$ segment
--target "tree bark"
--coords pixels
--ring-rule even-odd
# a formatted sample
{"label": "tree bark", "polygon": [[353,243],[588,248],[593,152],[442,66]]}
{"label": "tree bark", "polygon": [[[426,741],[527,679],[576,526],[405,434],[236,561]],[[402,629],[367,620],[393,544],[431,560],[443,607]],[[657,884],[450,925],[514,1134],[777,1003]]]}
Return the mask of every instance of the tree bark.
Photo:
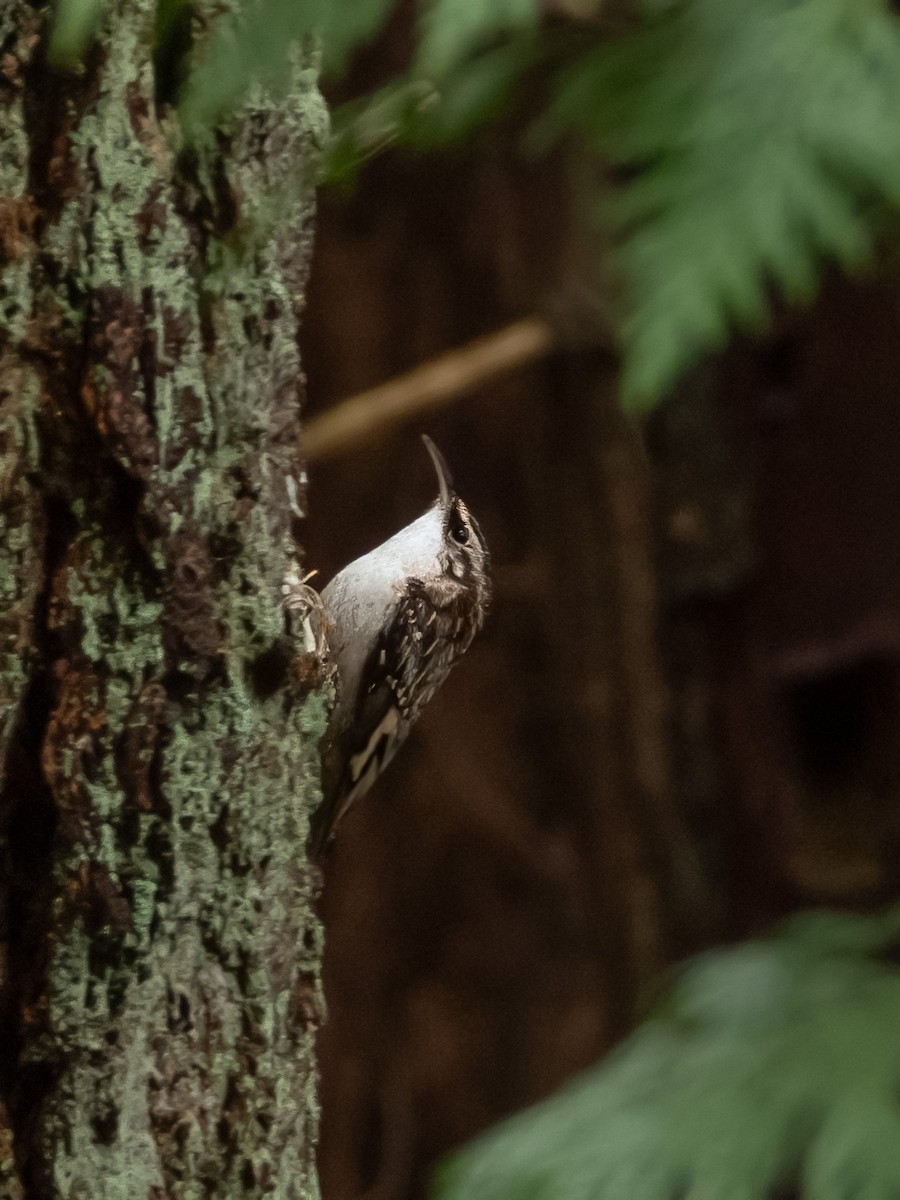
{"label": "tree bark", "polygon": [[[187,150],[175,147],[176,125],[153,69],[154,2],[114,0],[80,74],[62,75],[47,65],[48,12],[22,0],[7,0],[0,15],[0,306],[0,1193],[16,1197],[316,1196],[313,1157],[318,1125],[313,1042],[321,1008],[320,933],[303,846],[318,785],[317,743],[327,711],[322,681],[285,622],[280,585],[295,563],[303,492],[298,446],[302,381],[296,338],[310,252],[314,172],[326,120],[309,52],[295,58],[292,85],[282,100],[253,91],[238,113]],[[209,4],[194,15],[200,42],[226,6]]]}

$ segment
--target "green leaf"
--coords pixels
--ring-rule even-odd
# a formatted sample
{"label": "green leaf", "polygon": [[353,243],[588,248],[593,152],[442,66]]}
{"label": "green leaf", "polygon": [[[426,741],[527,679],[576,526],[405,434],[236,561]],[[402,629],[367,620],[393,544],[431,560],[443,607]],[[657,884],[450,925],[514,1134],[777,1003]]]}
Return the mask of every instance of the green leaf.
{"label": "green leaf", "polygon": [[335,3],[331,0],[325,0],[326,19],[323,24],[323,70],[329,74],[335,74],[342,69],[350,53],[373,37],[384,23],[393,5],[394,0],[353,0],[349,3]]}
{"label": "green leaf", "polygon": [[629,179],[601,216],[618,234],[617,262],[626,285],[624,397],[635,408],[652,404],[701,356],[725,342],[734,326],[760,327],[766,319],[768,293],[773,283],[792,300],[811,297],[825,258],[855,270],[871,255],[874,205],[900,205],[900,22],[883,0],[755,0],[751,5],[717,0],[686,0],[652,7],[659,15],[634,33],[586,52],[566,73],[544,125],[545,130],[579,130],[595,150]]}
{"label": "green leaf", "polygon": [[53,66],[71,69],[80,64],[88,47],[96,32],[107,4],[107,0],[57,0],[56,8],[47,57]]}
{"label": "green leaf", "polygon": [[253,85],[277,93],[285,88],[289,77],[292,48],[313,35],[321,40],[324,71],[339,70],[351,51],[374,34],[386,16],[393,0],[355,0],[351,3],[333,4],[326,0],[244,0],[235,19],[221,19],[211,41],[190,78],[179,106],[186,133],[209,127],[239,106]]}
{"label": "green leaf", "polygon": [[473,52],[481,49],[498,35],[535,28],[538,17],[537,0],[429,0],[424,9],[420,24],[420,37],[414,73],[434,79],[440,79],[466,60]]}
{"label": "green leaf", "polygon": [[326,175],[331,183],[351,179],[364,161],[398,142],[426,149],[441,148],[460,143],[501,112],[512,100],[517,85],[535,61],[537,50],[534,37],[526,34],[492,47],[457,64],[439,83],[409,74],[366,98],[346,104],[334,111]]}
{"label": "green leaf", "polygon": [[438,145],[455,143],[471,135],[476,128],[497,116],[510,99],[516,86],[534,61],[534,43],[532,38],[521,36],[462,62],[442,80],[437,103],[423,113],[417,129],[413,128],[413,139],[421,144]]}
{"label": "green leaf", "polygon": [[792,921],[774,938],[700,956],[679,970],[661,1010],[603,1063],[545,1102],[507,1122],[449,1160],[438,1175],[438,1200],[675,1200],[764,1200],[780,1188],[801,1188],[805,1200],[896,1200],[900,1187],[900,972],[891,959],[900,938],[900,908],[870,919],[817,915]]}
{"label": "green leaf", "polygon": [[425,81],[405,77],[362,99],[344,104],[333,111],[326,174],[329,182],[340,182],[352,179],[362,163],[401,140],[407,140],[417,123],[421,111],[429,109],[440,101],[434,85]]}
{"label": "green leaf", "polygon": [[322,24],[324,12],[324,0],[245,0],[235,17],[221,16],[208,45],[203,48],[197,65],[190,76],[179,105],[183,125],[189,138],[199,130],[209,128],[222,117],[238,107],[252,85],[278,92],[289,79],[290,46],[307,37]]}

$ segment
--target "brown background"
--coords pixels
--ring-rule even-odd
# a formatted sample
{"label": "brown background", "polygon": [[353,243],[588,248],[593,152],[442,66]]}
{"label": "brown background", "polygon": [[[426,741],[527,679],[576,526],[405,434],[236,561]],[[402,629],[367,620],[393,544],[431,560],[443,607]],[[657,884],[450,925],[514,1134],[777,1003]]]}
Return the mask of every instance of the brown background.
{"label": "brown background", "polygon": [[324,578],[417,515],[433,497],[433,471],[417,437],[426,429],[442,448],[495,553],[496,595],[488,628],[440,694],[390,771],[347,821],[325,874],[326,986],[330,1019],[321,1036],[323,1131],[320,1159],[325,1199],[418,1197],[437,1157],[501,1117],[547,1093],[610,1046],[633,1023],[642,991],[666,964],[699,947],[753,933],[794,908],[825,903],[867,908],[898,893],[898,664],[900,660],[900,294],[895,280],[829,281],[813,311],[778,315],[768,336],[742,341],[694,375],[659,413],[639,426],[616,412],[614,359],[602,336],[585,337],[585,263],[592,259],[565,162],[523,163],[510,130],[490,135],[468,154],[440,159],[393,154],[369,167],[354,195],[324,194],[305,336],[310,412],[534,311],[556,319],[565,345],[551,357],[334,463],[311,464],[310,562]]}

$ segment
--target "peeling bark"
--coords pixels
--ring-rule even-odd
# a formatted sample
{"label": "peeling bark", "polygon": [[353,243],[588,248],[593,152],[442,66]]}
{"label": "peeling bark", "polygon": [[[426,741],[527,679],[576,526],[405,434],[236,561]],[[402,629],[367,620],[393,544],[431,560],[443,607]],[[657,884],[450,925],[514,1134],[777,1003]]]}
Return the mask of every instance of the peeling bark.
{"label": "peeling bark", "polygon": [[15,1197],[316,1196],[313,1156],[318,1122],[312,1042],[321,1011],[320,934],[303,846],[318,787],[317,744],[328,704],[285,625],[279,585],[297,556],[301,372],[296,342],[311,242],[312,184],[325,118],[309,56],[295,62],[293,86],[281,102],[257,92],[231,121],[188,152],[176,152],[173,115],[157,105],[152,59],[153,4],[148,0],[114,2],[82,75],[58,76],[46,64],[47,13],[15,0],[0,15],[0,306],[0,1031],[0,1191]]}

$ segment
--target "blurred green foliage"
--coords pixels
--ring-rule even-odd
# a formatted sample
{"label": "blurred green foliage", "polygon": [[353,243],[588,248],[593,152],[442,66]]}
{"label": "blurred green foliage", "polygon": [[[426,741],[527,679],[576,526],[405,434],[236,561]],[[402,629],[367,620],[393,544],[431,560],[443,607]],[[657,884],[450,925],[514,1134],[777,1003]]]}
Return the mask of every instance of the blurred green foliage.
{"label": "blurred green foliage", "polygon": [[595,47],[565,70],[546,120],[558,130],[577,129],[600,158],[623,170],[628,181],[600,199],[601,211],[617,236],[619,264],[627,285],[628,308],[623,321],[626,399],[639,405],[659,397],[704,352],[724,342],[734,324],[755,327],[764,322],[773,283],[791,301],[811,299],[824,257],[854,269],[869,257],[879,221],[876,201],[900,208],[900,20],[877,0],[689,0],[627,37]]}
{"label": "blurred green foliage", "polygon": [[605,1062],[544,1103],[513,1118],[456,1155],[438,1174],[438,1200],[765,1200],[766,1196],[800,1194],[807,1200],[895,1200],[900,1193],[900,908],[870,919],[821,914],[795,918],[774,938],[704,955],[683,966],[657,1012]]}
{"label": "blurred green foliage", "polygon": [[354,0],[336,4],[332,0],[241,0],[231,18],[220,20],[210,41],[203,46],[195,68],[187,80],[179,105],[183,124],[188,138],[217,121],[240,103],[253,85],[278,92],[289,80],[291,47],[315,35],[322,46],[323,69],[332,73],[341,70],[350,51],[373,35],[384,21],[394,0]]}
{"label": "blurred green foliage", "polygon": [[[528,115],[531,152],[574,138],[597,165],[592,207],[608,236],[620,281],[624,400],[633,409],[654,404],[688,368],[726,341],[736,327],[759,328],[765,323],[773,294],[804,302],[815,294],[824,262],[855,270],[871,259],[875,242],[900,206],[900,20],[886,0],[634,0],[635,18],[613,29],[602,24],[606,6],[598,0],[558,1],[552,18],[539,19],[539,0],[419,0],[418,36],[409,70],[374,94],[335,111],[330,178],[351,179],[362,161],[393,143],[439,148],[470,138],[474,130],[515,106]],[[209,36],[203,35],[181,91],[179,107],[188,138],[226,117],[254,85],[276,90],[287,83],[290,45],[315,34],[321,40],[325,73],[340,73],[353,50],[372,38],[397,8],[398,0],[231,0]],[[78,61],[97,26],[107,0],[58,0],[51,52],[64,65]],[[159,0],[159,41],[176,15],[194,7],[191,0]]]}
{"label": "blurred green foliage", "polygon": [[57,0],[55,16],[48,51],[49,61],[55,66],[68,69],[77,68],[83,58],[88,46],[96,33],[109,0]]}
{"label": "blurred green foliage", "polygon": [[825,261],[856,269],[870,258],[886,209],[900,208],[900,22],[885,0],[645,0],[643,19],[618,35],[586,21],[536,28],[534,4],[516,0],[494,5],[480,0],[437,0],[426,7],[421,41],[409,74],[369,99],[336,112],[331,172],[338,177],[393,140],[434,147],[457,141],[515,102],[546,95],[544,110],[533,123],[527,143],[534,150],[573,135],[597,164],[597,187],[590,201],[611,242],[624,296],[620,331],[624,354],[623,395],[627,407],[644,408],[661,398],[683,372],[726,341],[735,327],[763,327],[774,292],[796,302],[813,298]]}
{"label": "blurred green foliage", "polygon": [[481,50],[485,42],[496,35],[514,33],[522,29],[536,27],[538,14],[535,0],[432,0],[422,11],[416,65],[416,72],[432,79],[441,79]]}

